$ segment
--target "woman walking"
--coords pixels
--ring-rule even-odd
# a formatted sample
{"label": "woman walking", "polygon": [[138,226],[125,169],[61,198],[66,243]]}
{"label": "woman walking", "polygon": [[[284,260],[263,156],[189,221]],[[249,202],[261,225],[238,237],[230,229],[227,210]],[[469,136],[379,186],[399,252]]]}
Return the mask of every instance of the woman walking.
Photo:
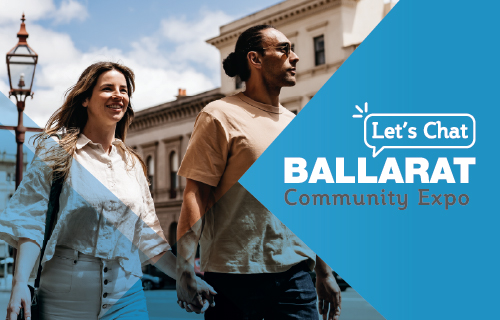
{"label": "woman walking", "polygon": [[[52,181],[62,178],[63,184],[59,200],[60,208],[42,259],[43,268],[38,296],[41,319],[148,319],[147,310],[141,283],[141,265],[151,263],[171,277],[176,278],[175,257],[170,251],[155,213],[143,162],[131,148],[125,145],[126,132],[135,114],[129,101],[135,86],[133,70],[111,61],[91,64],[81,75],[77,83],[67,91],[65,102],[50,118],[43,133],[36,137],[36,157],[21,184],[0,217],[0,238],[18,249],[17,264],[6,319],[16,320],[21,308],[25,308],[25,319],[30,317],[30,294],[27,284],[29,277],[35,275],[38,268],[37,258],[43,241],[46,215]],[[208,285],[198,278],[198,296],[205,301],[216,292]],[[59,134],[59,138],[47,138]]]}

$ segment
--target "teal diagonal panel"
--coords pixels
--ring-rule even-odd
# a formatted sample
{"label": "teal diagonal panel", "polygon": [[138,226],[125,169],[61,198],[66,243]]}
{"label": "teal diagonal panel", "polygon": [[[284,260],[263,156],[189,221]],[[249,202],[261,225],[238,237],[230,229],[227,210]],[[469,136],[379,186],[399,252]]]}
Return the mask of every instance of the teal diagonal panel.
{"label": "teal diagonal panel", "polygon": [[[387,319],[497,319],[499,257],[496,253],[500,237],[498,231],[500,220],[496,203],[499,180],[497,138],[499,111],[497,107],[499,66],[496,17],[500,3],[490,2],[473,5],[465,0],[432,2],[401,0],[240,180],[241,184],[335,270]],[[410,138],[410,127],[414,127],[418,137]],[[379,153],[374,157],[373,146]]]}

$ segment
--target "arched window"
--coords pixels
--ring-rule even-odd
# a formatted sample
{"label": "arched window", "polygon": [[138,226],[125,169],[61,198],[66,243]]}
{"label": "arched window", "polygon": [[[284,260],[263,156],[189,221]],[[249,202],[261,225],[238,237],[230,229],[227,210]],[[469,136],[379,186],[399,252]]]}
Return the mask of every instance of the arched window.
{"label": "arched window", "polygon": [[149,156],[147,159],[146,163],[147,165],[148,177],[150,184],[150,189],[151,195],[153,195],[154,185],[154,160],[152,156]]}
{"label": "arched window", "polygon": [[171,199],[175,199],[177,195],[178,180],[177,175],[178,168],[179,166],[177,153],[173,150],[170,154],[170,197]]}

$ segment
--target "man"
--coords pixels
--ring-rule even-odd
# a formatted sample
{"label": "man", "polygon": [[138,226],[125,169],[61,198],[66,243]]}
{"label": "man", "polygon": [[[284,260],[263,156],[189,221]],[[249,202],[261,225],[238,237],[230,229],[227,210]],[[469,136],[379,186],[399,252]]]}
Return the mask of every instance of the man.
{"label": "man", "polygon": [[242,93],[210,103],[198,115],[190,142],[178,173],[187,180],[178,228],[177,291],[180,305],[190,311],[203,312],[207,306],[202,307],[202,297],[198,295],[193,267],[198,241],[201,246],[201,267],[205,274],[205,279],[217,292],[216,299],[217,305],[206,310],[205,319],[319,319],[316,307],[316,293],[308,271],[315,267],[317,276],[316,287],[319,303],[319,310],[324,319],[338,319],[340,312],[340,290],[332,274],[332,270],[270,212],[239,184],[238,180],[295,116],[278,103],[281,87],[296,85],[296,65],[300,58],[291,50],[291,43],[281,32],[270,26],[262,25],[250,28],[241,34],[234,51],[222,62],[226,73],[230,77],[237,76],[246,83],[246,90]]}

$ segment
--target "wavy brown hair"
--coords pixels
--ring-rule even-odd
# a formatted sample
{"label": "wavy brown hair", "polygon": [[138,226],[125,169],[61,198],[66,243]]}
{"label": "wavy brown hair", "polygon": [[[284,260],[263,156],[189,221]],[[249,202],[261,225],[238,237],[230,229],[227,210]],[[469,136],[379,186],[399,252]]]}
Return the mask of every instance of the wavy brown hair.
{"label": "wavy brown hair", "polygon": [[[62,106],[51,116],[46,125],[43,133],[38,134],[35,138],[36,151],[37,155],[51,167],[53,178],[67,178],[75,150],[78,137],[83,130],[88,120],[87,109],[82,104],[86,99],[91,97],[94,88],[100,75],[108,71],[115,70],[123,74],[126,80],[129,99],[135,88],[134,74],[131,69],[118,63],[110,62],[98,62],[91,65],[85,69],[79,78],[77,83],[68,89],[65,94],[65,100]],[[117,124],[115,132],[115,137],[125,142],[127,131],[134,117],[134,113],[130,100],[125,115]],[[145,163],[132,148],[127,146],[123,149],[127,153],[126,160],[127,166],[131,168],[135,165],[135,159],[139,161],[147,179],[147,171]],[[46,140],[50,135],[57,135],[60,137],[59,144],[46,149]]]}

